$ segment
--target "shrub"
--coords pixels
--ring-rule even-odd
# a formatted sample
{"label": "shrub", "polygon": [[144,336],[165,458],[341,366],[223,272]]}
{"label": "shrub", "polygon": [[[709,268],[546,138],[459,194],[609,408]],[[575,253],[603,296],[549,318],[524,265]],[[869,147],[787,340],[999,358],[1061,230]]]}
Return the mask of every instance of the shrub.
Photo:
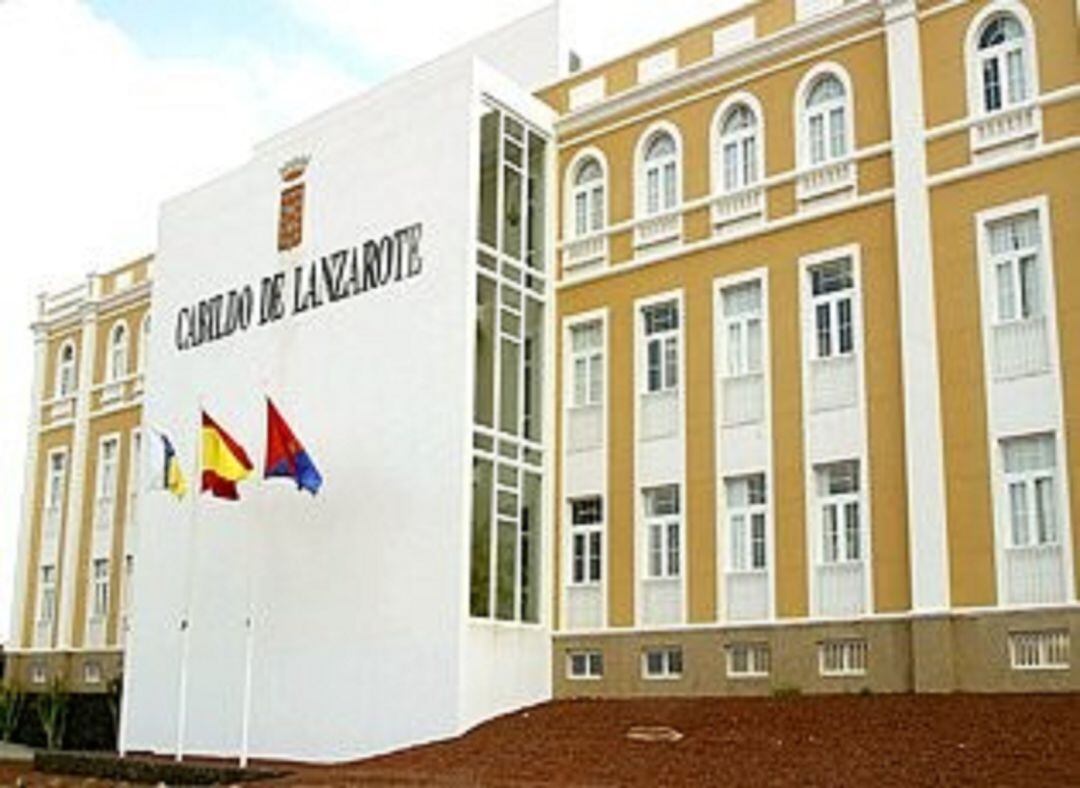
{"label": "shrub", "polygon": [[45,734],[47,748],[51,750],[62,747],[67,720],[67,714],[70,697],[60,680],[56,679],[51,684],[48,691],[38,695],[36,699],[36,709],[41,726]]}
{"label": "shrub", "polygon": [[3,685],[0,689],[0,740],[10,741],[18,726],[24,702],[25,697],[19,688],[13,685]]}

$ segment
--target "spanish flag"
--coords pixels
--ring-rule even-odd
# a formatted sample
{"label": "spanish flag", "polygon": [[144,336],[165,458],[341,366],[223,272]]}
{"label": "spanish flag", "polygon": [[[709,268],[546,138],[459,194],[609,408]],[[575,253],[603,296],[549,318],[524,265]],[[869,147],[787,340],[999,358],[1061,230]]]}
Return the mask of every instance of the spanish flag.
{"label": "spanish flag", "polygon": [[204,411],[202,415],[202,492],[209,491],[213,496],[229,500],[238,500],[239,496],[236,483],[248,477],[253,472],[253,466],[244,449],[229,435]]}

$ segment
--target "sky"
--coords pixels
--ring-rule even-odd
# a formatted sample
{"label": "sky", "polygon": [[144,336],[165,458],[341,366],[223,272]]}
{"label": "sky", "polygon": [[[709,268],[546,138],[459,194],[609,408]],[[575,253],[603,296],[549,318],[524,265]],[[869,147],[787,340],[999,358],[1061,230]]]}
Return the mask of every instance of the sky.
{"label": "sky", "polygon": [[[36,294],[79,284],[91,271],[104,271],[154,250],[159,203],[245,162],[254,143],[390,77],[546,4],[545,0],[173,0],[0,0],[0,255],[4,283],[0,290],[0,643],[7,640],[18,526],[20,519],[32,371],[32,323]],[[740,0],[561,0],[570,42],[588,66],[744,3]]]}

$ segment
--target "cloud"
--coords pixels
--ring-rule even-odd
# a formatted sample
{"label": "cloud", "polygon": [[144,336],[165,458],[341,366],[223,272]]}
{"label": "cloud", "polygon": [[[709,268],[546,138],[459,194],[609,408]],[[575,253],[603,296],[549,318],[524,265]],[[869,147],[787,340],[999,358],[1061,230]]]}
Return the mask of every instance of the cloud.
{"label": "cloud", "polygon": [[29,330],[35,292],[78,284],[90,270],[106,270],[155,249],[158,206],[166,199],[247,160],[254,142],[360,90],[355,79],[316,55],[277,56],[248,41],[230,49],[229,60],[157,59],[147,56],[117,26],[97,16],[80,0],[4,0],[0,2],[0,95],[3,103],[0,142],[5,158],[0,186],[0,260],[6,281],[0,291],[0,460],[0,640],[5,636],[20,513],[32,364],[32,338]]}

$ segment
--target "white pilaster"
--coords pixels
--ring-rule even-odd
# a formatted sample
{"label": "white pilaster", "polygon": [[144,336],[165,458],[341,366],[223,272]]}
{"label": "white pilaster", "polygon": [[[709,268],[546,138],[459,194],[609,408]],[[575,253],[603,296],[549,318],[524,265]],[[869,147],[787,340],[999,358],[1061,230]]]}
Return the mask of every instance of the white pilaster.
{"label": "white pilaster", "polygon": [[74,629],[80,549],[83,526],[84,498],[87,488],[86,469],[89,462],[88,443],[91,397],[96,353],[97,303],[100,292],[100,280],[93,274],[89,276],[88,300],[82,315],[82,328],[79,358],[79,371],[70,464],[70,475],[61,556],[57,642],[57,648],[71,648],[74,643]]}
{"label": "white pilaster", "polygon": [[[9,641],[15,648],[32,646],[32,640],[26,643],[23,639],[29,581],[36,569],[30,567],[35,493],[38,483],[39,430],[41,418],[41,404],[45,397],[45,375],[47,344],[46,332],[40,324],[34,324],[34,361],[30,416],[28,423],[26,458],[24,469],[24,484],[15,569],[15,581],[9,625]],[[43,297],[39,297],[39,319],[41,312]]]}
{"label": "white pilaster", "polygon": [[940,402],[940,384],[926,155],[923,133],[925,126],[918,19],[915,0],[882,0],[885,19],[889,81],[899,281],[909,544],[913,610],[922,611],[946,609],[950,603],[943,441]]}

